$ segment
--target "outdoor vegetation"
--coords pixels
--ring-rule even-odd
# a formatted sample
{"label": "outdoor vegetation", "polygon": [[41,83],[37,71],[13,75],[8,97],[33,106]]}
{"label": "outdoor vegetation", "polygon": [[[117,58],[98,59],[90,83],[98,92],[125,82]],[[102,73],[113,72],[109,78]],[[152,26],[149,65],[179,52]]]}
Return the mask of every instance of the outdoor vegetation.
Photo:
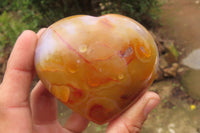
{"label": "outdoor vegetation", "polygon": [[62,18],[73,15],[80,14],[85,14],[97,16],[109,13],[116,13],[125,15],[133,18],[140,22],[146,26],[151,26],[157,22],[159,16],[160,6],[159,0],[56,0],[58,1],[52,0],[1,0],[0,5],[0,49],[5,48],[5,46],[12,46],[20,33],[27,28],[36,32],[43,27],[47,27],[56,21]]}

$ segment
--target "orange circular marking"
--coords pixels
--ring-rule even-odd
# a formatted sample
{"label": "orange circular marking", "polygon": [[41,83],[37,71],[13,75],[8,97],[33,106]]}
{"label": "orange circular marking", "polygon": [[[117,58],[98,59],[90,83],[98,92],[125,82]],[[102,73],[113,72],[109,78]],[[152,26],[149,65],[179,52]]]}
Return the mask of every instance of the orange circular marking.
{"label": "orange circular marking", "polygon": [[64,85],[53,85],[50,90],[52,94],[56,96],[58,99],[65,103],[68,101],[70,93],[69,87],[68,87]]}
{"label": "orange circular marking", "polygon": [[148,61],[148,60],[151,56],[151,50],[148,48],[146,46],[142,40],[135,39],[137,40],[135,40],[135,44],[134,47],[135,45],[135,50],[136,56],[137,56],[139,60],[144,61]]}
{"label": "orange circular marking", "polygon": [[95,97],[97,98],[92,99],[89,101],[88,102],[86,112],[87,112],[87,116],[92,120],[98,123],[99,124],[105,123],[107,121],[118,112],[119,112],[120,109],[119,108],[115,101],[112,99],[100,97]]}
{"label": "orange circular marking", "polygon": [[125,60],[127,65],[133,60],[136,58],[134,48],[131,46],[127,47],[129,48],[125,48],[120,51],[120,57],[121,57]]}
{"label": "orange circular marking", "polygon": [[110,118],[111,115],[113,115],[113,111],[110,111],[107,109],[102,105],[98,104],[94,104],[90,109],[89,113],[89,117],[90,117],[95,120],[99,122],[102,122]]}
{"label": "orange circular marking", "polygon": [[75,87],[69,84],[67,86],[69,87],[70,91],[69,99],[67,103],[67,104],[74,105],[72,104],[77,104],[78,103],[86,97],[86,93],[81,89]]}

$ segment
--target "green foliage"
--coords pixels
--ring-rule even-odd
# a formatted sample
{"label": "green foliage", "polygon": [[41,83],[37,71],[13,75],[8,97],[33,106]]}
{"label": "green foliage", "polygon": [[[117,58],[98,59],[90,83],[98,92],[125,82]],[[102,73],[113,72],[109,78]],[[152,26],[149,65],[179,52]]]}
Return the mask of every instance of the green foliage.
{"label": "green foliage", "polygon": [[32,4],[31,2],[32,7],[41,13],[45,21],[41,21],[43,26],[49,25],[58,20],[65,17],[77,14],[85,14],[98,16],[104,14],[113,13],[122,14],[130,17],[140,22],[146,26],[152,26],[157,20],[159,16],[160,8],[161,4],[159,0],[56,0],[58,1],[52,0],[32,0]]}
{"label": "green foliage", "polygon": [[40,27],[45,27],[62,18],[73,15],[78,14],[85,14],[98,16],[103,14],[112,13],[116,13],[125,15],[135,19],[136,20],[140,22],[146,26],[152,26],[153,23],[155,23],[159,16],[161,1],[157,0],[56,0],[58,1],[52,0],[1,0],[0,7],[0,13],[4,12],[5,11],[20,11],[22,18],[23,19],[28,22],[34,23],[34,24],[39,26]]}
{"label": "green foliage", "polygon": [[32,0],[32,2],[31,4],[33,8],[39,12],[40,12],[43,17],[43,21],[41,23],[42,26],[47,26],[60,19],[68,16],[80,14],[91,14],[93,11],[92,4],[92,0],[56,0],[58,1],[52,0]]}
{"label": "green foliage", "polygon": [[5,0],[0,3],[0,49],[1,49],[8,45],[13,45],[20,33],[25,30],[28,29],[36,31],[39,29],[39,25],[42,16],[30,8],[30,0],[17,0],[13,1],[9,0]]}
{"label": "green foliage", "polygon": [[102,0],[100,4],[100,6],[102,14],[113,13],[117,13],[122,14],[129,17],[133,18],[138,21],[144,25],[149,27],[154,25],[155,24],[159,17],[161,2],[158,0]]}
{"label": "green foliage", "polygon": [[177,60],[178,60],[179,54],[179,53],[173,42],[172,42],[168,44],[168,48],[171,53],[175,58]]}
{"label": "green foliage", "polygon": [[23,30],[28,29],[36,31],[42,27],[47,27],[51,24],[60,19],[69,16],[79,14],[86,14],[91,15],[98,16],[103,14],[112,13],[122,14],[133,18],[141,23],[146,26],[152,26],[157,20],[159,16],[160,4],[159,0],[56,0],[58,1],[52,0],[0,0],[0,47],[8,45],[14,44],[14,42],[18,36]]}
{"label": "green foliage", "polygon": [[36,11],[38,10],[34,10],[32,6],[32,0],[4,0],[0,5],[0,12],[2,13],[6,11],[7,12],[17,12],[17,15],[20,16],[21,21],[22,21],[32,26],[32,28],[30,29],[35,30],[39,28],[35,28],[39,26],[40,21],[42,21],[42,16]]}
{"label": "green foliage", "polygon": [[27,29],[36,29],[37,27],[38,26],[33,23],[31,25],[30,23],[26,23],[18,13],[12,13],[14,12],[6,13],[8,12],[3,12],[0,16],[0,49],[6,46],[7,45],[13,45],[17,38],[20,34],[23,31]]}

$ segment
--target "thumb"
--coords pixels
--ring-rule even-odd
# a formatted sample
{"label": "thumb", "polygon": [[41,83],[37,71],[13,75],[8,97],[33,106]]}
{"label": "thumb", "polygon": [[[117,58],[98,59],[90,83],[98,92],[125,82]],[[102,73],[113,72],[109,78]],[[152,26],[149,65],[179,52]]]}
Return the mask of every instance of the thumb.
{"label": "thumb", "polygon": [[159,96],[156,93],[152,92],[146,92],[142,97],[125,112],[120,116],[115,119],[109,123],[107,130],[107,133],[139,133],[142,127],[142,126],[148,115],[158,104],[160,100]]}

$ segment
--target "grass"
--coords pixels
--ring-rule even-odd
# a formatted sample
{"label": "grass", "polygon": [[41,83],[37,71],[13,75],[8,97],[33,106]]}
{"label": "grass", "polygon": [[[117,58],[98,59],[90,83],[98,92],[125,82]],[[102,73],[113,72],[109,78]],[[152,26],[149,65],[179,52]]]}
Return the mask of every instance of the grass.
{"label": "grass", "polygon": [[3,12],[0,16],[0,49],[2,49],[6,47],[7,46],[13,46],[16,40],[21,33],[22,32],[27,29],[34,30],[38,29],[37,28],[37,25],[33,23],[26,22],[20,14],[20,12]]}

